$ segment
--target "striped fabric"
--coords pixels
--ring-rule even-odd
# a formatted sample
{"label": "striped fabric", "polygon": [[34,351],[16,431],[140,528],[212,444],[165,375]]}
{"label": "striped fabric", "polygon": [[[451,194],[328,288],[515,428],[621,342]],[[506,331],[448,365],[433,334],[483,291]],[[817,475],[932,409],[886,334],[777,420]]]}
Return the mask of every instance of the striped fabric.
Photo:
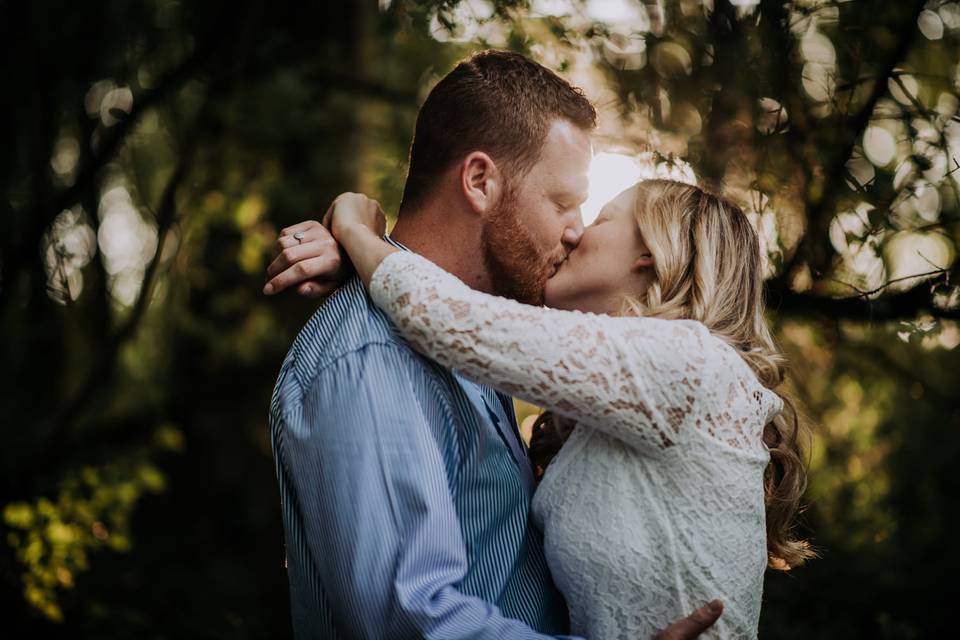
{"label": "striped fabric", "polygon": [[387,318],[370,302],[359,279],[352,280],[321,306],[297,337],[282,366],[271,404],[271,438],[280,490],[286,538],[293,627],[296,638],[531,638],[563,632],[568,624],[565,605],[549,579],[540,536],[527,515],[534,482],[508,397],[446,371],[414,353],[395,333]]}

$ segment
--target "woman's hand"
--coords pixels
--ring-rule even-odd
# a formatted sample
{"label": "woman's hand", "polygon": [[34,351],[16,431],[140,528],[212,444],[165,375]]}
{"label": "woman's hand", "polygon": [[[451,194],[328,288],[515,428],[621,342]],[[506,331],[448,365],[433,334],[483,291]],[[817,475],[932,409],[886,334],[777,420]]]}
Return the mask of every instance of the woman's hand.
{"label": "woman's hand", "polygon": [[386,226],[385,217],[378,203],[362,194],[354,193],[344,193],[337,197],[324,219],[325,225],[329,227],[335,239],[347,253],[364,285],[368,286],[374,272],[384,258],[398,249],[383,240]]}
{"label": "woman's hand", "polygon": [[334,200],[322,222],[309,220],[282,229],[275,245],[273,259],[267,270],[266,276],[268,281],[263,288],[264,295],[272,295],[295,286],[301,295],[314,298],[325,298],[340,286],[353,272],[353,265],[331,231],[331,222],[342,234],[347,227],[365,227],[378,238],[384,234],[386,222],[384,214],[376,201],[358,193],[344,193]]}
{"label": "woman's hand", "polygon": [[351,227],[355,232],[358,227],[362,227],[378,238],[382,237],[386,229],[386,219],[378,202],[362,194],[346,192],[340,195],[335,199],[324,219],[324,226],[330,229],[335,239],[342,244],[347,236]]}
{"label": "woman's hand", "polygon": [[271,295],[295,285],[301,295],[318,298],[326,297],[340,286],[353,271],[354,266],[366,285],[381,260],[395,249],[381,239],[385,232],[386,222],[384,214],[376,201],[361,194],[345,192],[336,198],[321,223],[314,221],[306,221],[282,230],[276,245],[274,259],[267,271],[268,280],[263,290],[264,294]]}
{"label": "woman's hand", "polygon": [[294,286],[301,295],[314,298],[324,298],[339,287],[353,271],[349,260],[327,228],[315,220],[308,220],[283,229],[276,242],[272,261],[266,272],[267,282],[262,290],[265,295],[272,295]]}

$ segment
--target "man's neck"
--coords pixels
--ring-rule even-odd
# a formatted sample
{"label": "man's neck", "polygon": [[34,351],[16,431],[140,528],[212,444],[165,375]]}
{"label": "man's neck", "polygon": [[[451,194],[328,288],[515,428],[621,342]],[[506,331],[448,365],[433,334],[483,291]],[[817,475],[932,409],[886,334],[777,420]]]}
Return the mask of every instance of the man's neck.
{"label": "man's neck", "polygon": [[489,293],[493,289],[489,273],[484,262],[479,219],[444,211],[435,206],[429,206],[418,210],[402,212],[390,234],[391,238],[459,278],[472,288]]}

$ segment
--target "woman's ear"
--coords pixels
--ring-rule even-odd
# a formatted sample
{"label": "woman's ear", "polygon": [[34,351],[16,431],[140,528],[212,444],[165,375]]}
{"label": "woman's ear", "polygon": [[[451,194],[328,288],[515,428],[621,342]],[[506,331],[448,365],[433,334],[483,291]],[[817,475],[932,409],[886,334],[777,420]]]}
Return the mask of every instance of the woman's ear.
{"label": "woman's ear", "polygon": [[501,194],[501,187],[502,183],[499,169],[491,158],[486,153],[477,151],[469,154],[463,161],[460,174],[462,191],[468,203],[475,212],[481,214],[486,213],[494,206]]}
{"label": "woman's ear", "polygon": [[645,252],[637,259],[633,265],[633,271],[642,271],[648,268],[652,268],[654,263],[652,254]]}

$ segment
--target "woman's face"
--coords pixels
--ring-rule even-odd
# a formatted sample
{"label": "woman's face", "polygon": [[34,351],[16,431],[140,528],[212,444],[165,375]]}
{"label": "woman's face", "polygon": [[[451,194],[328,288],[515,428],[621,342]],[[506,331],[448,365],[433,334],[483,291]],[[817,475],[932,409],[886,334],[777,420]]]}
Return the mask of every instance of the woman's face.
{"label": "woman's face", "polygon": [[552,308],[599,313],[615,313],[621,309],[624,298],[642,296],[653,278],[652,258],[640,232],[635,216],[636,187],[631,187],[621,193],[603,207],[595,222],[585,230],[580,242],[547,282],[544,291],[544,304]]}

